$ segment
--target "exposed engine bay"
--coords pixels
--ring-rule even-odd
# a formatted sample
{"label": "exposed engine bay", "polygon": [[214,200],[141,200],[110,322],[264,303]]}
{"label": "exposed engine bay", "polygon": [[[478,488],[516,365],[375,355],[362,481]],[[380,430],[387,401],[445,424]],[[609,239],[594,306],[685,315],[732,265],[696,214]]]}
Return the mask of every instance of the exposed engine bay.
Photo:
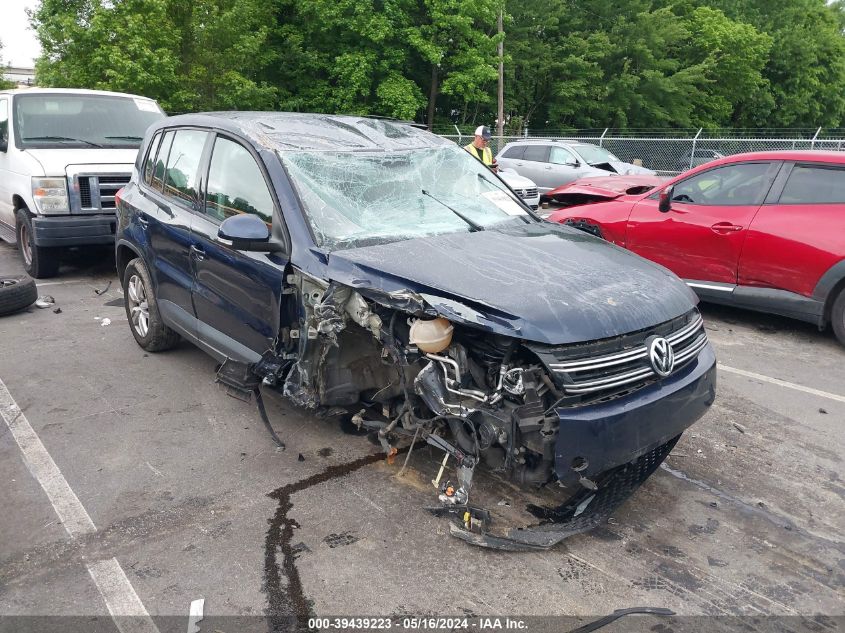
{"label": "exposed engine bay", "polygon": [[[602,472],[593,481],[581,472],[588,464],[572,463],[575,479],[565,483],[556,474],[555,455],[559,432],[558,406],[573,406],[573,397],[566,394],[529,342],[444,319],[422,295],[409,291],[387,293],[326,282],[299,272],[287,275],[285,294],[291,295],[289,322],[296,326],[282,328],[275,349],[267,352],[260,363],[249,368],[226,362],[217,374],[220,382],[243,389],[253,379],[263,420],[273,434],[257,389],[259,380],[296,404],[309,409],[356,411],[350,421],[359,429],[374,434],[391,464],[399,451],[424,443],[444,453],[434,484],[439,505],[430,511],[452,518],[452,534],[474,544],[502,549],[533,549],[550,547],[569,535],[595,527],[653,472],[675,443],[676,437],[626,465]],[[537,531],[511,530],[510,536],[490,534],[491,513],[470,503],[475,472],[480,463],[499,477],[532,489],[553,485],[568,488],[563,506],[528,510],[542,522]]]}
{"label": "exposed engine bay", "polygon": [[474,467],[482,460],[494,471],[507,471],[516,482],[543,485],[553,480],[554,443],[557,435],[556,416],[543,414],[561,395],[537,358],[516,339],[459,326],[434,313],[420,297],[410,293],[373,300],[348,287],[316,281],[300,275],[293,278],[305,309],[300,330],[290,332],[290,346],[297,359],[284,380],[282,392],[297,404],[308,407],[352,406],[361,401],[370,405],[353,417],[356,425],[378,432],[379,441],[387,454],[395,453],[394,438],[405,436],[432,443],[458,462],[458,483],[444,480],[440,496],[445,503],[466,504],[471,487]]}

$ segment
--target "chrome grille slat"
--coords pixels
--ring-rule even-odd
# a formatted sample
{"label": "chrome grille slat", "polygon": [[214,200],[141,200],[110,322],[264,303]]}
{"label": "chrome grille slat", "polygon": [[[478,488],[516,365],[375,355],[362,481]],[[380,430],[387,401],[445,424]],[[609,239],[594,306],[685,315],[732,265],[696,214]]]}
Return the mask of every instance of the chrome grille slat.
{"label": "chrome grille slat", "polygon": [[[646,343],[649,337],[649,332],[644,332],[633,348],[589,358],[580,358],[569,361],[548,363],[549,369],[559,376],[565,393],[572,395],[609,394],[622,390],[628,392],[632,389],[637,389],[659,378],[648,359],[648,350]],[[675,356],[673,374],[695,358],[704,348],[708,341],[701,315],[696,313],[690,322],[667,334],[661,334],[670,344]],[[664,329],[656,328],[655,332],[665,332],[665,326],[660,326]]]}

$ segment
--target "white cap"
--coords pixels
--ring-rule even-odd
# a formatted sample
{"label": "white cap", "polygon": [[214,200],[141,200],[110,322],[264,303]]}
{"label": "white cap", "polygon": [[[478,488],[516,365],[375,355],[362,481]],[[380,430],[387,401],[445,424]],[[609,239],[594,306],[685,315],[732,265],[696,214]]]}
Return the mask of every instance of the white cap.
{"label": "white cap", "polygon": [[480,136],[488,141],[492,136],[490,130],[487,126],[482,126],[477,127],[475,131],[475,136]]}

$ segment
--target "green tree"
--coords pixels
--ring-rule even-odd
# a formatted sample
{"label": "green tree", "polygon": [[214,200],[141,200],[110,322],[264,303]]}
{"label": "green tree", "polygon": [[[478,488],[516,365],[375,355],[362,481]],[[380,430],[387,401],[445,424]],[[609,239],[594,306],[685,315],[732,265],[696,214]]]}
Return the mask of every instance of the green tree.
{"label": "green tree", "polygon": [[[12,88],[15,86],[14,82],[7,80],[4,75],[0,75],[0,90]],[[3,44],[0,40],[0,68],[4,67],[2,60],[2,54]]]}
{"label": "green tree", "polygon": [[40,85],[117,90],[143,94],[158,99],[166,110],[173,111],[234,108],[271,108],[275,98],[274,88],[258,80],[261,69],[274,59],[265,47],[270,14],[262,0],[199,0],[192,2],[177,0],[43,0],[30,17],[42,46],[42,55],[35,65]]}

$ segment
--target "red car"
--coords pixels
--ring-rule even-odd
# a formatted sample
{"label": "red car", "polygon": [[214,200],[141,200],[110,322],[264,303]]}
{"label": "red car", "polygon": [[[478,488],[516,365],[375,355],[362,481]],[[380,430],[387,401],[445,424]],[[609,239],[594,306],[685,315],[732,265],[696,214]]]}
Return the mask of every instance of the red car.
{"label": "red car", "polygon": [[830,323],[839,341],[845,344],[845,153],[800,151],[753,152],[723,158],[693,169],[665,182],[630,180],[623,176],[580,180],[549,193],[557,202],[574,205],[554,211],[547,219],[587,230],[666,267],[685,280],[703,300],[782,315],[813,323],[823,328]]}

